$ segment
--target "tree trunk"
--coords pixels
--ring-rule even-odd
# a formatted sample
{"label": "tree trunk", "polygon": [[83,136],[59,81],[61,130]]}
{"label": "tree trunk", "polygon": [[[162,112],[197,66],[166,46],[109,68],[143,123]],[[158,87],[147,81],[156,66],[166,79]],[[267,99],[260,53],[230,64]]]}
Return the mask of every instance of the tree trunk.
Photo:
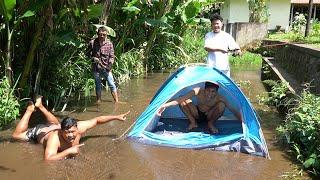
{"label": "tree trunk", "polygon": [[82,0],[81,3],[82,8],[81,6],[81,8],[84,12],[83,17],[81,21],[82,21],[82,28],[81,32],[85,34],[89,33],[88,32],[88,9],[87,11],[88,7],[88,0]]}
{"label": "tree trunk", "polygon": [[39,65],[35,81],[35,82],[33,93],[35,98],[38,94],[39,95],[40,88],[41,76],[43,68],[43,64],[44,56],[45,55],[41,54],[39,60]]}
{"label": "tree trunk", "polygon": [[310,23],[312,14],[313,0],[309,0],[309,10],[307,22],[305,32],[305,36],[306,38],[309,34],[310,28]]}
{"label": "tree trunk", "polygon": [[106,0],[104,4],[104,8],[103,13],[100,19],[100,24],[102,24],[107,25],[108,17],[109,17],[112,4],[112,0]]}
{"label": "tree trunk", "polygon": [[7,27],[7,35],[8,37],[6,51],[5,50],[6,54],[6,58],[5,67],[6,65],[5,70],[6,68],[5,72],[5,76],[7,77],[10,87],[12,87],[12,69],[11,64],[12,64],[11,60],[12,62],[11,55],[11,46],[12,32],[14,31],[10,31],[9,24],[9,23],[8,21],[6,25]]}
{"label": "tree trunk", "polygon": [[22,88],[26,86],[29,75],[31,71],[34,60],[36,49],[40,41],[43,28],[45,24],[46,16],[42,16],[38,22],[36,27],[36,31],[35,33],[32,41],[30,47],[28,54],[26,58],[24,68],[21,79],[18,85],[18,87]]}

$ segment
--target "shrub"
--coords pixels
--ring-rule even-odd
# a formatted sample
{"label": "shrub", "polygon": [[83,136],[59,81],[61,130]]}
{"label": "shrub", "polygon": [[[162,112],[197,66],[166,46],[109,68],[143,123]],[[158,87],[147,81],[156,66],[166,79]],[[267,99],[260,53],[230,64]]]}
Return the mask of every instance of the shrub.
{"label": "shrub", "polygon": [[0,84],[0,129],[4,129],[3,128],[8,125],[18,117],[19,113],[19,105],[18,101],[14,95],[13,93],[14,89],[15,88],[11,88],[6,77],[5,77],[1,79]]}
{"label": "shrub", "polygon": [[287,115],[285,123],[281,126],[277,128],[278,133],[287,139],[287,141],[291,146],[296,156],[297,160],[303,164],[304,168],[308,169],[314,174],[318,176],[320,175],[320,142],[319,138],[320,134],[319,130],[320,126],[320,97],[314,95],[306,91],[304,91],[298,101],[297,106],[291,109]]}
{"label": "shrub", "polygon": [[143,60],[142,62],[143,56],[143,54],[137,49],[133,49],[120,55],[120,58],[116,57],[112,72],[117,79],[119,83],[123,82],[130,79],[130,77],[137,76],[138,76],[144,73]]}
{"label": "shrub", "polygon": [[288,99],[286,96],[288,91],[288,82],[283,82],[270,80],[267,80],[263,81],[263,83],[271,87],[271,90],[272,91],[268,92],[268,97],[262,101],[268,105],[272,105],[276,107],[283,106],[281,105],[286,105],[288,101]]}

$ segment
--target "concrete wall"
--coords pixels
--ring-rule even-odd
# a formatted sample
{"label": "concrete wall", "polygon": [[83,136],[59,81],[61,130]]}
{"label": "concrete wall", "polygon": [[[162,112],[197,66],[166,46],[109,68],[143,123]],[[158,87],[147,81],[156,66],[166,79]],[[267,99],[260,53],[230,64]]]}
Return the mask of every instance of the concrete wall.
{"label": "concrete wall", "polygon": [[270,0],[269,4],[268,5],[270,15],[269,18],[268,29],[270,30],[274,30],[278,24],[279,25],[280,25],[282,29],[287,30],[288,30],[289,26],[290,15],[290,11],[291,1],[289,0]]}
{"label": "concrete wall", "polygon": [[[290,0],[269,0],[268,6],[269,14],[268,30],[274,30],[278,24],[279,25],[280,25],[282,29],[287,30],[288,30],[289,26],[290,6],[291,5]],[[247,0],[225,0],[223,5],[220,11],[220,15],[224,18],[224,24],[230,23],[241,22],[249,22],[249,9],[248,5]]]}
{"label": "concrete wall", "polygon": [[226,32],[227,32],[232,35],[238,44],[242,47],[246,46],[254,42],[259,40],[263,40],[266,37],[267,33],[267,24],[259,23],[228,23],[225,28]]}
{"label": "concrete wall", "polygon": [[305,45],[292,44],[288,44],[283,46],[277,46],[275,54],[275,61],[278,63],[289,73],[301,84],[307,83],[311,83],[310,91],[317,94],[320,94],[320,49],[309,47]]}
{"label": "concrete wall", "polygon": [[[230,23],[241,22],[248,22],[249,20],[249,10],[247,0],[225,0],[221,10],[220,9],[220,14],[224,19],[224,24]],[[231,1],[233,2],[230,2]]]}

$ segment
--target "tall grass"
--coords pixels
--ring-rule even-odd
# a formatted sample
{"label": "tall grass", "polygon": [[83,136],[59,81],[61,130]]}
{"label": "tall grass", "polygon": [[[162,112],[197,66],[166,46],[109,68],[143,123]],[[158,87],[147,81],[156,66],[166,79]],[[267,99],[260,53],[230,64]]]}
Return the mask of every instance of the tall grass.
{"label": "tall grass", "polygon": [[277,130],[281,136],[285,137],[285,138],[296,156],[296,158],[303,166],[306,169],[313,174],[319,177],[320,175],[320,140],[319,138],[320,134],[319,130],[320,126],[320,97],[312,94],[306,91],[304,91],[298,101],[297,105],[288,112],[285,123],[277,128]]}
{"label": "tall grass", "polygon": [[208,27],[204,26],[206,27],[201,27],[197,29],[188,29],[184,37],[183,38],[183,48],[190,58],[190,62],[196,63],[195,62],[201,63],[205,63],[205,60],[207,56],[207,52],[204,48],[204,37],[206,33],[210,31],[210,27]]}
{"label": "tall grass", "polygon": [[246,51],[240,56],[230,56],[229,59],[231,65],[261,65],[262,61],[262,56],[259,54],[257,54]]}
{"label": "tall grass", "polygon": [[184,64],[191,63],[195,63],[200,62],[204,64],[207,53],[204,48],[204,36],[207,31],[207,27],[203,27],[199,28],[188,28],[184,36],[179,39],[178,42],[168,39],[168,41],[162,41],[153,47],[152,51],[152,55],[148,60],[148,64],[149,68],[157,70],[166,69],[171,69],[176,68]]}
{"label": "tall grass", "polygon": [[130,79],[130,77],[142,75],[145,71],[143,65],[143,56],[142,52],[138,49],[133,49],[129,51],[122,54],[118,57],[116,57],[115,62],[113,66],[113,70],[112,71],[118,82],[119,83],[125,82],[126,81]]}

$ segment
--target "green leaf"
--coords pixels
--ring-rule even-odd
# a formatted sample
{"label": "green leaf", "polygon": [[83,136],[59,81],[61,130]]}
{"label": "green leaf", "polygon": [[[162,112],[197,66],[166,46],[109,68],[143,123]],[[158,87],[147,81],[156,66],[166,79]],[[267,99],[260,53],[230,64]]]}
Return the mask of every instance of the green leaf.
{"label": "green leaf", "polygon": [[129,13],[134,12],[136,14],[138,14],[141,10],[138,8],[134,6],[129,6],[131,7],[122,7],[122,9],[123,11],[128,13],[129,11]]}
{"label": "green leaf", "polygon": [[103,7],[104,8],[102,3],[98,4],[88,6],[88,19],[96,18],[100,17],[103,11]]}
{"label": "green leaf", "polygon": [[315,162],[315,158],[311,156],[310,158],[306,160],[303,164],[304,167],[308,168],[312,166],[313,166],[313,165]]}
{"label": "green leaf", "polygon": [[74,10],[73,8],[73,12],[76,17],[80,17],[80,9],[79,8],[75,8]]}
{"label": "green leaf", "polygon": [[29,10],[27,11],[20,17],[18,18],[20,19],[33,16],[36,14],[32,11]]}
{"label": "green leaf", "polygon": [[0,0],[0,14],[2,14],[7,22],[11,20],[12,18],[12,14],[14,9],[16,5],[16,0]]}
{"label": "green leaf", "polygon": [[161,20],[153,19],[145,19],[145,21],[148,25],[152,26],[156,26],[168,28],[172,28],[173,27],[164,21],[165,20],[159,19]]}
{"label": "green leaf", "polygon": [[187,7],[185,9],[185,14],[188,20],[189,19],[194,17],[200,12],[201,8],[201,4],[198,2],[193,2],[189,3]]}

